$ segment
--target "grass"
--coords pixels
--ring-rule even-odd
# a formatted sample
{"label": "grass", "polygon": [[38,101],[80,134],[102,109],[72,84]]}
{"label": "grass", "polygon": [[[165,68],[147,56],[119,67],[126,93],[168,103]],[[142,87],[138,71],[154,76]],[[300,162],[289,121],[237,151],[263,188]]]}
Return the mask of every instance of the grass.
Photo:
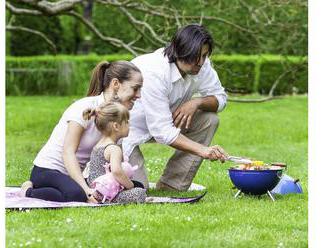
{"label": "grass", "polygon": [[[50,210],[33,210],[25,212],[6,211],[6,239],[7,247],[126,247],[130,246],[157,247],[299,247],[308,247],[308,230],[307,147],[307,96],[295,96],[259,104],[251,104],[229,103],[226,110],[220,114],[220,126],[212,143],[222,145],[230,154],[246,156],[265,161],[282,161],[288,164],[287,174],[300,179],[305,194],[280,196],[274,204],[267,196],[259,198],[245,197],[235,200],[233,196],[235,192],[226,171],[232,165],[228,163],[221,165],[217,162],[204,161],[194,181],[207,187],[208,193],[199,203],[187,205],[134,205],[103,208],[89,208]],[[28,178],[35,155],[46,141],[65,108],[71,103],[74,97],[6,97],[6,185],[19,185]],[[156,181],[159,177],[166,161],[172,152],[170,148],[161,145],[147,144],[142,146],[151,181]]]}

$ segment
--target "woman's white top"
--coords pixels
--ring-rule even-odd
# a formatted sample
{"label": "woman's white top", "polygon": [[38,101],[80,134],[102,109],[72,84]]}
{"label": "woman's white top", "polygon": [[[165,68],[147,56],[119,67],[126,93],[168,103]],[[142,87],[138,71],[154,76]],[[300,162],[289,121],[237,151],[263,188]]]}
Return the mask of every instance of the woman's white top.
{"label": "woman's white top", "polygon": [[67,130],[68,124],[71,120],[81,125],[85,129],[83,133],[76,153],[76,157],[82,169],[84,169],[85,165],[90,159],[90,155],[93,148],[100,139],[102,134],[97,129],[94,122],[94,118],[87,121],[83,119],[83,111],[89,108],[95,108],[104,102],[104,97],[102,92],[99,96],[86,97],[78,100],[68,107],[55,127],[49,139],[40,151],[33,162],[35,166],[58,170],[67,175],[69,175],[64,165],[63,158],[63,151],[64,141]]}

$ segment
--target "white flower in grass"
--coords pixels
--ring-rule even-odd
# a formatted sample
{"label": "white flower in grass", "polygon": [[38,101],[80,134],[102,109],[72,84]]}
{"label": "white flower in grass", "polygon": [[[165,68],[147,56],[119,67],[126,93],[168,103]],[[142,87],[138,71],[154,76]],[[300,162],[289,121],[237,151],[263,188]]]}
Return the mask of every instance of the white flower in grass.
{"label": "white flower in grass", "polygon": [[278,248],[284,247],[283,243],[281,242],[278,244]]}
{"label": "white flower in grass", "polygon": [[29,241],[25,243],[25,246],[28,246],[32,243]]}
{"label": "white flower in grass", "polygon": [[23,247],[23,244],[21,242],[19,246],[22,247]]}
{"label": "white flower in grass", "polygon": [[188,216],[187,219],[187,221],[191,221],[192,219],[192,218]]}
{"label": "white flower in grass", "polygon": [[61,242],[65,239],[62,237],[58,239],[60,240],[59,241]]}
{"label": "white flower in grass", "polygon": [[67,223],[71,223],[73,220],[71,218],[67,218],[66,221]]}
{"label": "white flower in grass", "polygon": [[41,240],[42,239],[37,239],[37,243],[38,241],[40,244]]}
{"label": "white flower in grass", "polygon": [[134,223],[131,228],[131,231],[134,231],[137,227],[136,223],[135,225]]}

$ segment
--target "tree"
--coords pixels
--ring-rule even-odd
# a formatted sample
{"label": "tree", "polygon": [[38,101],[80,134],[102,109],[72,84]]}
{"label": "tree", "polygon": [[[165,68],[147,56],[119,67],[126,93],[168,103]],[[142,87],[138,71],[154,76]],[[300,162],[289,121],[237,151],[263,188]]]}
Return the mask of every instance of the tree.
{"label": "tree", "polygon": [[[307,0],[253,0],[249,1],[241,0],[194,0],[190,1],[178,0],[172,1],[166,0],[51,0],[6,0],[6,7],[12,16],[7,23],[6,30],[13,32],[27,32],[41,37],[56,53],[57,45],[42,32],[32,27],[28,28],[17,24],[14,17],[18,15],[39,17],[41,18],[59,16],[65,16],[84,26],[96,39],[106,42],[115,48],[127,51],[135,56],[141,53],[146,53],[165,45],[176,30],[187,23],[196,23],[207,24],[208,29],[213,29],[213,33],[216,48],[218,48],[217,52],[254,54],[267,53],[305,55],[307,50]],[[123,32],[127,32],[126,26],[129,25],[134,32],[127,35],[109,34],[106,29],[110,28],[95,21],[94,9],[100,8],[107,10],[105,14],[115,18],[119,14],[121,19],[126,21],[122,25]],[[260,101],[272,99],[274,90],[280,80],[276,80],[267,98]],[[199,6],[192,4],[198,2]],[[208,10],[206,15],[204,9]]]}
{"label": "tree", "polygon": [[[135,55],[148,52],[167,43],[177,28],[192,22],[206,24],[215,38],[216,51],[229,54],[233,53],[250,54],[269,53],[291,55],[307,55],[307,0],[253,0],[249,1],[243,0],[192,0],[188,1],[182,0],[63,0],[6,0],[6,9],[13,15],[54,16],[67,16],[82,24],[97,39],[106,42],[115,48],[125,50]],[[122,30],[121,35],[106,32],[108,27],[95,22],[94,8],[106,10],[108,16],[122,20],[121,26]],[[14,21],[8,21],[7,26],[7,31],[19,31],[30,32],[43,38],[49,44],[56,47],[46,35],[37,30],[16,25]],[[132,33],[131,35],[122,35],[123,32]]]}
{"label": "tree", "polygon": [[[214,22],[218,22],[244,33],[251,34],[255,32],[228,20],[220,17],[210,16],[204,16],[202,10],[199,15],[186,15],[183,10],[172,7],[170,1],[163,1],[162,5],[151,4],[149,1],[132,1],[128,0],[124,1],[114,0],[61,0],[57,1],[37,0],[13,0],[6,2],[6,8],[14,15],[47,16],[60,16],[64,15],[72,17],[81,23],[92,33],[99,39],[107,42],[114,47],[122,48],[135,55],[150,51],[150,49],[146,49],[145,46],[137,45],[140,40],[150,43],[153,47],[157,47],[165,45],[172,34],[173,27],[176,29],[187,23],[193,22],[197,22],[201,23],[208,20]],[[119,37],[114,37],[105,35],[104,31],[99,29],[92,19],[92,13],[94,4],[115,8],[124,16],[126,17],[129,24],[138,34],[135,39],[129,40],[124,40]],[[55,51],[56,46],[46,35],[39,31],[29,28],[14,25],[13,21],[8,21],[6,28],[9,31],[22,31],[41,36]]]}

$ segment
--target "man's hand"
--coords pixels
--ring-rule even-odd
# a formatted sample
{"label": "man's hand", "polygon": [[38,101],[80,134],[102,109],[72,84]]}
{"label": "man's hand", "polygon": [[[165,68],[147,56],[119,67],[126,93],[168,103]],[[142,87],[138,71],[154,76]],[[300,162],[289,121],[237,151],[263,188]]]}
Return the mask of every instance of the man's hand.
{"label": "man's hand", "polygon": [[212,161],[219,160],[223,163],[228,157],[228,155],[223,148],[217,145],[214,146],[206,147],[205,146],[201,152],[200,156],[204,158],[204,159],[208,159]]}
{"label": "man's hand", "polygon": [[198,108],[200,103],[200,99],[193,99],[187,102],[186,102],[180,106],[178,108],[173,114],[173,121],[175,126],[179,128],[185,127],[187,129],[190,127],[191,121],[194,115]]}

